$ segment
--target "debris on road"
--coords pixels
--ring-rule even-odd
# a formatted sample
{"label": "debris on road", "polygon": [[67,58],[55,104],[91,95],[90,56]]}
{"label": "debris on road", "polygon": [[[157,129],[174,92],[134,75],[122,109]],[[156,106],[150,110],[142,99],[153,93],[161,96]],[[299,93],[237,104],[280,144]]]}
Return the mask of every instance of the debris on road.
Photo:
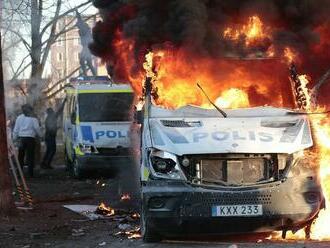
{"label": "debris on road", "polygon": [[82,229],[72,229],[72,236],[79,237],[80,236],[84,236],[85,234],[84,230]]}
{"label": "debris on road", "polygon": [[[103,202],[99,206],[91,205],[64,205],[64,207],[72,211],[80,214],[86,217],[90,220],[106,219],[107,220],[112,221],[117,223],[117,227],[119,231],[113,235],[115,236],[124,236],[130,239],[136,239],[141,237],[140,232],[140,227],[139,222],[140,218],[140,214],[132,211],[121,209],[115,209],[109,206],[106,206]],[[72,236],[80,236],[85,234],[82,232],[74,232],[73,230]]]}

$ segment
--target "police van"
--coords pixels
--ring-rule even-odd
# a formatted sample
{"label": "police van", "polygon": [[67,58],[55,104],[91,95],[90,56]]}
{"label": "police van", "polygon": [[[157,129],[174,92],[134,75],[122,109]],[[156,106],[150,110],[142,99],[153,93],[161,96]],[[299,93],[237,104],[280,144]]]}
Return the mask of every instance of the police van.
{"label": "police van", "polygon": [[64,117],[63,121],[65,150],[65,158],[67,166],[76,178],[80,178],[85,175],[87,171],[108,169],[120,169],[119,167],[130,159],[130,127],[132,123],[132,106],[134,98],[133,90],[129,84],[118,84],[114,83],[107,77],[98,76],[96,77],[79,77],[70,79],[70,86],[66,88],[67,102],[64,111]]}
{"label": "police van", "polygon": [[281,231],[284,239],[288,230],[295,232],[300,229],[305,229],[306,238],[309,238],[312,223],[317,217],[320,210],[325,208],[325,199],[322,191],[313,144],[313,139],[308,116],[288,109],[269,107],[260,107],[241,109],[227,109],[221,112],[217,109],[206,109],[189,105],[174,110],[155,105],[152,100],[150,85],[145,85],[146,92],[142,135],[141,164],[142,207],[141,214],[141,231],[144,241],[149,242],[161,241],[165,237],[208,234],[263,232]]}

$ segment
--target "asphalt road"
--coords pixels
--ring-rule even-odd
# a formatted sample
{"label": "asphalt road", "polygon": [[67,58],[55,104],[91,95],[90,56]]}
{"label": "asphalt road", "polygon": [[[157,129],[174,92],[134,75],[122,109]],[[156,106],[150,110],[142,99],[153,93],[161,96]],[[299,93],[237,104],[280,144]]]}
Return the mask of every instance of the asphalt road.
{"label": "asphalt road", "polygon": [[[36,178],[28,179],[35,202],[35,209],[31,211],[20,211],[15,218],[0,220],[0,247],[19,247],[23,248],[44,247],[61,247],[65,248],[86,247],[179,247],[224,247],[228,248],[247,247],[268,247],[272,248],[283,247],[307,248],[330,247],[330,242],[279,240],[269,240],[262,236],[250,235],[207,237],[200,238],[188,237],[183,240],[166,240],[160,243],[146,244],[140,239],[128,239],[127,235],[120,235],[119,222],[115,220],[100,220],[90,221],[80,215],[63,208],[67,204],[88,204],[97,205],[102,202],[115,208],[138,212],[140,201],[138,184],[133,180],[132,174],[123,174],[121,178],[113,177],[107,178],[103,173],[97,174],[92,178],[79,181],[70,177],[64,166],[56,166],[56,169],[49,171],[37,171]],[[132,198],[127,201],[120,201],[120,195],[128,192]],[[119,182],[124,180],[130,183],[123,185]],[[138,225],[138,221],[132,224]]]}

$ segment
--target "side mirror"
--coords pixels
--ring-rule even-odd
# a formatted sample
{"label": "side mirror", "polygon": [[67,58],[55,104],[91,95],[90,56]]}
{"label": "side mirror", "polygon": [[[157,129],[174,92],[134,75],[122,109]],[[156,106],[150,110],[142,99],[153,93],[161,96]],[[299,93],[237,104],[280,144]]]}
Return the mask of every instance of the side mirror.
{"label": "side mirror", "polygon": [[72,112],[71,115],[71,124],[76,124],[76,112]]}
{"label": "side mirror", "polygon": [[135,122],[138,124],[143,124],[143,118],[144,120],[143,115],[144,114],[143,110],[138,110],[140,111],[135,111],[134,118]]}

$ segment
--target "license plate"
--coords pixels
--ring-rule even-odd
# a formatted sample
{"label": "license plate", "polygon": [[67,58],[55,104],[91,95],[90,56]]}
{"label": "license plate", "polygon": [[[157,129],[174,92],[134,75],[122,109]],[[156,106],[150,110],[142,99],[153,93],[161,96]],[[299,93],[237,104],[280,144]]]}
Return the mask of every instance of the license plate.
{"label": "license plate", "polygon": [[263,212],[262,205],[223,205],[221,206],[213,206],[212,209],[212,215],[213,217],[217,217],[240,216],[259,216],[263,214]]}

